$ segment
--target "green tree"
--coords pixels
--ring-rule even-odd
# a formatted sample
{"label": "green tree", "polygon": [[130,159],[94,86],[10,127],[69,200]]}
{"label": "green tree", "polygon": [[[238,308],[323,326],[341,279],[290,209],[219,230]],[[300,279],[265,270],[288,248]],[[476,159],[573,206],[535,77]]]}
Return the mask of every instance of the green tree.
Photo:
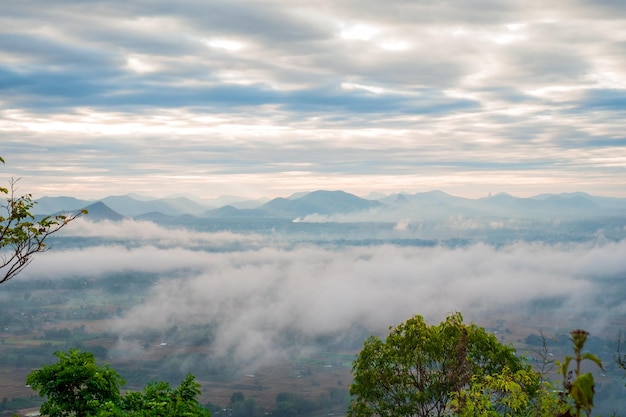
{"label": "green tree", "polygon": [[[17,195],[17,180],[12,179],[9,183],[9,187],[0,187],[0,194],[5,195],[4,202],[0,204],[0,284],[5,283],[24,269],[31,261],[34,254],[48,250],[45,242],[49,236],[57,232],[80,215],[88,213],[84,210],[77,214],[67,215],[47,216],[37,220],[31,212],[34,202],[31,194]],[[0,164],[5,162],[0,156]]]}
{"label": "green tree", "polygon": [[[467,389],[452,394],[450,402],[450,409],[457,417],[554,417],[559,415],[565,409],[560,402],[553,383],[545,381],[539,381],[541,375],[537,372],[529,369],[523,369],[513,372],[506,366],[500,374],[488,375],[483,378],[473,377]],[[526,389],[535,386],[539,389]]]}
{"label": "green tree", "polygon": [[26,382],[43,397],[47,397],[40,410],[41,414],[56,417],[70,416],[83,417],[95,415],[103,404],[107,403],[118,404],[121,399],[119,387],[125,383],[118,373],[107,365],[98,366],[93,355],[89,352],[82,352],[78,350],[71,350],[67,352],[54,352],[59,359],[57,363],[33,371],[27,375]]}
{"label": "green tree", "polygon": [[[460,313],[450,315],[438,325],[429,326],[419,314],[390,330],[385,341],[373,336],[367,339],[353,366],[354,379],[350,389],[353,399],[349,408],[349,417],[365,417],[372,416],[389,417],[416,416],[421,417],[442,416],[454,413],[462,415],[468,396],[464,393],[472,387],[485,387],[493,392],[483,395],[487,400],[495,403],[489,406],[495,410],[505,411],[517,407],[517,401],[524,401],[525,396],[532,397],[538,387],[539,377],[527,364],[517,357],[513,348],[502,344],[491,334],[478,326],[464,324]],[[500,386],[508,379],[513,379],[524,397],[513,392],[514,400]]]}
{"label": "green tree", "polygon": [[142,392],[129,392],[124,395],[120,395],[120,387],[126,383],[116,371],[107,365],[98,366],[92,353],[72,350],[68,352],[56,352],[59,362],[31,372],[27,377],[26,382],[43,397],[47,398],[40,408],[40,414],[52,417],[74,416],[79,417],[180,417],[187,416],[210,417],[210,412],[199,404],[198,399],[200,392],[200,385],[190,373],[177,388],[172,388],[167,382],[153,382],[147,385]]}
{"label": "green tree", "polygon": [[[201,392],[199,383],[195,381],[195,377],[189,373],[178,387],[174,389],[166,382],[154,382],[147,385],[143,392],[129,393],[122,399],[121,406],[121,415],[133,417],[180,417],[187,416],[210,417],[210,411],[201,406],[197,399]],[[116,415],[114,414],[104,414],[107,415]]]}

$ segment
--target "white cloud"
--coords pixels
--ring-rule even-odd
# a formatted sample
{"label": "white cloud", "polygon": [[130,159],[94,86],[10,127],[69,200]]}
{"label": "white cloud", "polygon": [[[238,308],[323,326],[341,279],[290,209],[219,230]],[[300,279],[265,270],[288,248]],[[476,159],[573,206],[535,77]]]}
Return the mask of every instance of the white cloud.
{"label": "white cloud", "polygon": [[[266,248],[257,251],[210,254],[204,254],[207,271],[176,280],[164,279],[150,292],[144,303],[127,312],[115,327],[124,333],[151,327],[158,328],[175,323],[216,323],[215,353],[235,352],[242,363],[254,360],[273,360],[294,348],[312,349],[311,341],[320,336],[341,338],[353,329],[363,327],[375,332],[381,332],[415,314],[422,314],[430,320],[439,320],[451,311],[461,311],[469,321],[488,321],[494,314],[518,324],[525,316],[530,326],[535,317],[525,309],[537,300],[561,299],[563,304],[543,312],[543,325],[561,327],[586,325],[596,330],[604,323],[598,314],[597,296],[601,294],[603,277],[626,272],[626,265],[622,256],[626,243],[622,242],[599,247],[575,245],[561,247],[538,244],[518,244],[498,249],[480,244],[458,249],[434,248],[403,248],[383,246],[329,250],[304,246],[289,250]],[[300,340],[294,345],[284,344],[285,334],[300,334]],[[584,320],[587,311],[595,319]]]}
{"label": "white cloud", "polygon": [[136,72],[140,74],[156,71],[156,67],[150,63],[146,62],[145,58],[131,57],[127,57],[127,65],[131,70]]}
{"label": "white cloud", "polygon": [[[625,121],[614,115],[622,109],[626,72],[623,62],[624,14],[609,3],[593,4],[558,2],[547,6],[520,2],[407,3],[402,1],[282,2],[180,2],[174,9],[158,3],[137,5],[110,0],[99,3],[98,14],[89,13],[82,3],[43,8],[19,1],[3,9],[0,51],[3,78],[9,86],[0,100],[0,139],[10,175],[28,178],[34,194],[66,194],[72,189],[86,197],[104,197],[110,183],[127,192],[171,194],[182,189],[215,197],[226,190],[223,182],[261,197],[344,183],[348,191],[424,191],[439,188],[483,195],[499,186],[503,177],[511,192],[534,193],[528,184],[533,181],[536,192],[581,190],[618,195],[625,194],[619,137]],[[153,184],[166,177],[160,188]]]}
{"label": "white cloud", "polygon": [[348,40],[359,40],[366,41],[370,40],[380,33],[380,29],[372,25],[364,24],[347,24],[349,25],[344,25],[340,33],[341,37]]}
{"label": "white cloud", "polygon": [[245,48],[245,44],[239,41],[228,39],[213,39],[206,42],[208,46],[220,49],[224,49],[230,51],[237,51],[241,50]]}
{"label": "white cloud", "polygon": [[[211,351],[217,354],[234,353],[241,364],[258,364],[314,349],[319,338],[338,340],[352,335],[356,328],[379,334],[416,313],[434,322],[454,311],[461,311],[467,320],[486,326],[497,316],[513,326],[547,327],[566,330],[581,326],[598,333],[611,318],[623,314],[626,308],[618,294],[606,294],[607,288],[626,273],[626,241],[612,242],[600,238],[595,242],[552,245],[541,243],[518,243],[497,247],[479,243],[461,247],[402,247],[391,245],[347,246],[295,244],[285,236],[255,236],[227,232],[209,233],[160,227],[148,222],[93,223],[81,219],[64,232],[83,238],[82,247],[73,249],[56,248],[39,256],[22,275],[21,279],[79,277],[98,279],[112,273],[150,273],[159,279],[142,301],[111,323],[111,329],[125,337],[149,328],[163,330],[173,325],[215,324],[215,340]],[[537,314],[529,307],[540,301],[546,308]],[[403,221],[395,232],[401,233],[413,225]],[[611,308],[604,307],[609,297]]]}

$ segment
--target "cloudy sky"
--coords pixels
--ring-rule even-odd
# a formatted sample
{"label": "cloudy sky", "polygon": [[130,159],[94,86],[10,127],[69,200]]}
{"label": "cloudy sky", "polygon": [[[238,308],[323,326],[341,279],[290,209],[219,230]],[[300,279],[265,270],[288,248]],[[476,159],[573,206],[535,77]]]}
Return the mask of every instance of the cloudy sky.
{"label": "cloudy sky", "polygon": [[341,189],[355,193],[442,190],[472,198],[504,190],[520,196],[544,192],[581,191],[626,197],[626,10],[621,0],[462,0],[445,2],[437,0],[186,0],[30,1],[4,2],[0,16],[0,155],[4,156],[3,177],[22,177],[21,188],[38,196],[66,194],[89,199],[132,192],[162,196],[181,194],[210,197],[226,194],[269,197],[316,189]]}

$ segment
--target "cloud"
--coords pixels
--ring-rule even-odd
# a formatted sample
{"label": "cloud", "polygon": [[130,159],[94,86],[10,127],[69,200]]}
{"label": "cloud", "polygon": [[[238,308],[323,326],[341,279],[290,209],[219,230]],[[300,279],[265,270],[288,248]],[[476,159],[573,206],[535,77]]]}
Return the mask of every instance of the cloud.
{"label": "cloud", "polygon": [[[159,227],[149,222],[92,223],[81,219],[71,229],[71,236],[81,236],[81,248],[73,249],[62,246],[37,258],[25,273],[24,279],[38,277],[53,279],[79,276],[105,280],[107,274],[134,271],[153,274],[158,279],[142,300],[110,325],[121,336],[120,343],[125,344],[135,334],[150,329],[164,331],[174,325],[183,326],[197,324],[214,326],[215,339],[211,347],[215,355],[233,355],[242,366],[255,366],[321,348],[320,342],[350,344],[370,333],[384,334],[388,327],[419,313],[434,323],[454,311],[461,311],[468,320],[485,326],[497,316],[513,326],[544,326],[565,331],[574,325],[599,332],[610,318],[623,313],[625,308],[619,291],[607,292],[626,271],[626,241],[558,244],[518,243],[497,247],[481,243],[460,247],[402,247],[391,245],[347,246],[326,245],[316,246],[295,242],[286,235],[255,236],[227,232],[209,233]],[[535,310],[538,304],[544,305],[540,311]]]}
{"label": "cloud", "polygon": [[[436,246],[422,247],[375,244],[351,246],[328,243],[317,245],[302,243],[302,236],[240,234],[229,232],[210,233],[158,226],[152,223],[128,220],[116,223],[95,223],[80,219],[64,232],[54,249],[39,256],[23,274],[22,279],[56,279],[83,277],[93,280],[105,279],[112,274],[127,273],[131,284],[133,272],[152,274],[155,282],[138,303],[110,322],[110,330],[120,334],[120,347],[129,348],[135,335],[150,330],[164,332],[173,326],[204,325],[213,328],[212,355],[233,357],[240,366],[249,370],[261,365],[322,349],[329,344],[355,350],[369,334],[384,334],[389,327],[419,313],[432,322],[441,321],[449,312],[460,311],[468,321],[489,327],[497,316],[514,328],[532,331],[543,328],[566,332],[575,327],[583,327],[594,333],[600,333],[610,321],[626,312],[621,291],[621,278],[626,272],[626,240],[610,242],[603,238],[583,243],[514,243],[500,246],[478,243],[455,247]],[[395,233],[403,233],[413,225],[404,224]],[[80,247],[74,247],[73,239],[79,239]]]}
{"label": "cloud", "polygon": [[[151,193],[161,181],[161,196],[183,189],[215,196],[227,191],[222,182],[256,194],[252,197],[283,195],[319,184],[325,189],[339,183],[353,187],[347,191],[421,191],[439,188],[481,195],[505,190],[499,180],[518,190],[595,191],[601,188],[611,195],[623,194],[623,164],[619,158],[624,121],[614,116],[623,103],[624,80],[623,14],[615,2],[556,2],[549,4],[476,0],[453,3],[350,1],[280,3],[237,1],[128,2],[108,0],[94,8],[72,1],[14,3],[4,8],[0,23],[0,137],[9,175],[32,178],[35,194],[66,194],[67,187],[76,190],[78,197],[101,198],[113,183],[124,192]],[[294,190],[293,177],[304,183]]]}
{"label": "cloud", "polygon": [[[162,329],[173,324],[216,323],[215,354],[233,353],[241,363],[270,361],[299,349],[315,349],[315,340],[322,338],[339,340],[362,328],[379,333],[415,314],[421,314],[433,321],[440,320],[449,312],[460,311],[470,320],[484,321],[495,315],[518,322],[531,315],[529,306],[538,301],[547,300],[553,305],[542,312],[544,325],[560,328],[586,324],[596,328],[603,323],[597,316],[603,286],[602,277],[623,273],[626,269],[622,255],[626,243],[622,242],[599,247],[580,245],[558,247],[539,244],[518,244],[498,249],[480,244],[458,249],[434,248],[403,248],[384,246],[328,250],[315,247],[300,246],[291,250],[265,248],[258,251],[206,254],[207,270],[179,279],[163,279],[151,291],[143,304],[128,311],[115,327],[126,335],[147,328]],[[287,344],[288,334],[297,338]]]}
{"label": "cloud", "polygon": [[[184,270],[206,271],[211,260],[204,255],[208,252],[239,251],[255,251],[269,242],[280,248],[284,243],[281,239],[251,234],[238,234],[228,231],[211,233],[190,231],[182,228],[164,228],[151,222],[130,220],[94,222],[81,218],[74,221],[71,226],[60,231],[60,238],[49,243],[56,250],[40,254],[23,274],[27,278],[44,277],[52,279],[62,278],[66,276],[87,276],[97,278],[103,274],[130,271],[146,272],[159,275]],[[83,245],[73,249],[56,248],[57,244],[61,245],[72,238],[79,238]]]}
{"label": "cloud", "polygon": [[215,232],[211,233],[194,231],[179,227],[165,228],[152,222],[127,219],[114,222],[110,221],[92,222],[85,218],[80,218],[72,223],[72,227],[64,229],[61,233],[66,237],[71,236],[85,238],[98,238],[120,240],[132,244],[149,244],[162,247],[175,248],[185,247],[192,248],[202,247],[207,250],[235,244],[245,244],[257,247],[268,238],[255,234],[239,234],[229,231]]}

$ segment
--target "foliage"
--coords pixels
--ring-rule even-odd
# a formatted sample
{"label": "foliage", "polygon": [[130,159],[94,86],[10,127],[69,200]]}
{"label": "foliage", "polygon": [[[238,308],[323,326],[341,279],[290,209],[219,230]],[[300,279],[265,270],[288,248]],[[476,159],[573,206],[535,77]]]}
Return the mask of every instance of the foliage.
{"label": "foliage", "polygon": [[200,385],[192,374],[188,374],[177,388],[173,388],[166,382],[153,382],[148,384],[142,392],[129,392],[124,395],[120,394],[120,387],[126,383],[118,373],[107,365],[97,366],[93,354],[71,349],[69,352],[56,352],[59,362],[31,372],[27,377],[27,383],[43,397],[47,397],[40,410],[41,414],[53,417],[73,416],[80,417],[176,417],[189,416],[210,417],[211,413],[200,405],[197,398],[200,394]]}
{"label": "foliage", "polygon": [[[350,390],[354,397],[349,409],[349,415],[353,417],[379,416],[383,417],[412,416],[443,416],[453,411],[463,415],[474,415],[463,410],[470,395],[480,396],[479,406],[486,409],[501,410],[519,408],[526,404],[538,389],[539,377],[515,353],[514,348],[500,344],[495,337],[476,325],[464,325],[461,313],[455,313],[438,325],[428,326],[422,316],[416,316],[391,329],[385,341],[375,337],[368,338],[353,365],[354,380]],[[484,400],[491,404],[482,404]]]}
{"label": "foliage", "polygon": [[[31,194],[17,195],[17,180],[11,179],[8,188],[0,186],[0,194],[6,195],[6,202],[0,204],[0,284],[8,281],[20,272],[31,262],[33,255],[47,250],[46,241],[49,236],[57,232],[69,223],[88,211],[84,210],[76,214],[66,215],[47,216],[37,220],[31,212],[34,202]],[[0,156],[0,164],[5,162]]]}
{"label": "foliage", "polygon": [[120,415],[136,417],[164,417],[189,416],[210,417],[210,412],[199,404],[197,397],[200,393],[200,384],[196,382],[194,375],[188,374],[178,387],[174,389],[166,382],[153,382],[148,384],[141,393],[128,393],[122,400],[121,406],[122,414],[107,414],[110,415]]}
{"label": "foliage", "polygon": [[[487,376],[480,380],[474,377],[466,390],[453,393],[450,403],[450,408],[458,417],[512,417],[516,416],[551,417],[558,415],[564,410],[555,391],[553,383],[542,381],[536,385],[540,377],[540,373],[527,369],[521,369],[514,373],[506,366],[501,373]],[[537,390],[528,390],[527,387],[538,386]]]}
{"label": "foliage", "polygon": [[[599,358],[593,354],[588,352],[582,352],[589,333],[584,330],[577,329],[571,332],[571,340],[573,344],[574,356],[566,356],[564,362],[560,365],[561,374],[563,378],[563,384],[565,391],[563,401],[571,407],[560,416],[565,417],[580,417],[583,410],[590,417],[593,406],[593,401],[595,390],[594,376],[590,373],[583,373],[581,370],[581,365],[583,361],[590,361],[596,364],[599,368],[603,370],[602,364]],[[570,366],[574,360],[574,369],[570,371]]]}
{"label": "foliage", "polygon": [[28,374],[26,382],[43,397],[47,397],[40,410],[42,414],[52,417],[73,416],[81,417],[95,415],[101,405],[106,402],[119,403],[121,399],[119,387],[125,383],[118,373],[107,365],[99,366],[95,363],[95,357],[89,352],[81,352],[77,350],[71,350],[67,352],[54,352],[59,359],[56,364],[45,366]]}

